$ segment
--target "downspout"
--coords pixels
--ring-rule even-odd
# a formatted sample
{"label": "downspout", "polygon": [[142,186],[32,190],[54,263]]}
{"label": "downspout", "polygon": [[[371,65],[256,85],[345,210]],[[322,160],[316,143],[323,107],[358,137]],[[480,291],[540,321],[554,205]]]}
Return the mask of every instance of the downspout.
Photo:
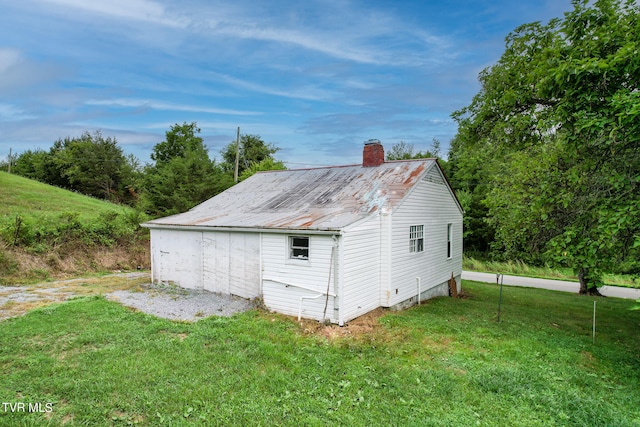
{"label": "downspout", "polygon": [[342,243],[344,235],[343,233],[337,241],[338,257],[338,268],[336,269],[338,274],[338,280],[335,282],[338,287],[338,325],[342,327],[345,323],[344,318],[344,283],[342,283],[344,276],[343,272],[344,270],[344,252]]}
{"label": "downspout", "polygon": [[155,285],[155,277],[154,270],[156,265],[157,265],[155,252],[154,251],[153,245],[152,242],[154,241],[150,239],[150,243],[151,261],[151,283]]}
{"label": "downspout", "polygon": [[327,283],[326,296],[325,304],[323,314],[322,323],[324,323],[326,319],[326,314],[328,306],[329,293],[333,268],[336,247],[337,245],[337,240],[336,235],[332,236],[334,242],[332,246],[330,260],[329,271]]}
{"label": "downspout", "polygon": [[421,299],[421,278],[416,276],[418,294],[417,295],[417,305],[420,305]]}

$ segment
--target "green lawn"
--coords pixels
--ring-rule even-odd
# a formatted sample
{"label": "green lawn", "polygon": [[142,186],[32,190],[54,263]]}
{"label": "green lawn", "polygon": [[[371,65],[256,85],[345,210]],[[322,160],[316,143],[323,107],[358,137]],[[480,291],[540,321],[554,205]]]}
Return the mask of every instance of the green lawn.
{"label": "green lawn", "polygon": [[[402,312],[387,313],[374,331],[331,339],[308,333],[292,319],[256,310],[230,318],[208,318],[193,324],[168,321],[132,311],[102,297],[88,297],[38,309],[24,316],[0,322],[0,401],[11,403],[42,403],[43,413],[13,413],[0,409],[0,426],[81,425],[233,425],[476,426],[639,426],[640,416],[640,312],[628,310],[632,302],[611,298],[597,299],[597,335],[592,343],[593,298],[536,289],[504,287],[501,324],[496,322],[498,291],[495,285],[464,282],[465,299],[440,298]],[[53,403],[48,413],[46,403]]]}

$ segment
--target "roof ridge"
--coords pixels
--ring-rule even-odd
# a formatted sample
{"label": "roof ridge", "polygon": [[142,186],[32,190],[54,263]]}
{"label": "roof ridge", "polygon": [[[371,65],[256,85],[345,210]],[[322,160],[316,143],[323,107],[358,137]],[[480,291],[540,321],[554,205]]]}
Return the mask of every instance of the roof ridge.
{"label": "roof ridge", "polygon": [[[365,167],[360,163],[356,164],[340,165],[323,166],[304,168],[300,168],[277,170],[259,171],[255,174],[264,173],[278,172],[297,171],[317,170],[326,169],[331,169],[353,167]],[[384,161],[381,165],[377,166],[369,166],[366,168],[375,168],[386,164],[395,163],[409,162],[416,161],[426,161],[430,160],[437,161],[438,159],[434,157],[429,158],[409,159],[392,160],[388,160]]]}

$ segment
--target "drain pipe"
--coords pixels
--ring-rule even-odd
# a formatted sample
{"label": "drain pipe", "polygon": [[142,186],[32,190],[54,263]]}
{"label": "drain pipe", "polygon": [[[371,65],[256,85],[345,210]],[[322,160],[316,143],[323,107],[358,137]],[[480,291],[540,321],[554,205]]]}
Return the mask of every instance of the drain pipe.
{"label": "drain pipe", "polygon": [[420,305],[421,299],[421,278],[416,276],[418,294],[417,295],[417,305]]}

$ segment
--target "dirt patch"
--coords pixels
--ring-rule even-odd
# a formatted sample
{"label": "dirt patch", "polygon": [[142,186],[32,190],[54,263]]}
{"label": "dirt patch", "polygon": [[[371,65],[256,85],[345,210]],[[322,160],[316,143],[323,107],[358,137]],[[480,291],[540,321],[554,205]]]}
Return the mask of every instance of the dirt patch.
{"label": "dirt patch", "polygon": [[149,283],[149,272],[134,272],[132,273],[120,273],[112,275],[94,278],[83,278],[57,281],[25,286],[0,286],[0,320],[22,315],[29,311],[42,306],[57,302],[61,302],[78,296],[107,294],[119,290],[127,290],[138,289],[144,283]]}
{"label": "dirt patch", "polygon": [[109,247],[90,247],[79,244],[74,246],[64,245],[53,248],[46,253],[33,253],[21,248],[1,248],[5,258],[11,261],[12,267],[9,271],[4,271],[0,278],[0,284],[10,284],[30,282],[49,279],[62,280],[88,272],[125,270],[146,269],[150,268],[149,264],[150,256],[149,243]]}
{"label": "dirt patch", "polygon": [[326,325],[314,320],[302,319],[299,323],[301,330],[304,334],[320,336],[330,340],[346,337],[361,337],[374,334],[381,330],[379,319],[388,312],[382,308],[378,308],[349,322],[346,325],[341,327],[334,324]]}

